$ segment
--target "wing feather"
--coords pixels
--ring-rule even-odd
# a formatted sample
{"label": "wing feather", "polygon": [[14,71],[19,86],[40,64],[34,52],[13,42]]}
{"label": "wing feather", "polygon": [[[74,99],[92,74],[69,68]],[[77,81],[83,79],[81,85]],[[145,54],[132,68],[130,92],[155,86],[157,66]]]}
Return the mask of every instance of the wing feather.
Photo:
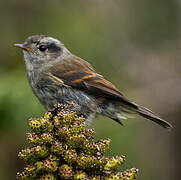
{"label": "wing feather", "polygon": [[[117,102],[118,102],[130,112],[137,113],[144,117],[153,121],[157,123],[166,128],[170,128],[173,126],[148,109],[138,105],[136,103],[132,102],[125,98],[113,84],[105,79],[102,75],[98,74],[92,66],[88,63],[80,58],[75,56],[72,56],[69,58],[59,62],[51,68],[50,67],[50,72],[54,78],[54,80],[59,82],[62,85],[84,91],[85,92],[98,98],[100,97],[106,100],[111,100]],[[121,124],[120,120],[117,118],[111,118],[113,119]]]}
{"label": "wing feather", "polygon": [[122,95],[119,91],[112,83],[108,81],[101,75],[97,73],[96,72],[94,68],[87,62],[76,56],[72,56],[69,58],[59,62],[49,70],[52,74],[54,76],[61,79],[66,85],[76,89],[82,90],[87,93],[98,97],[103,97],[107,99],[118,101],[119,101],[125,104],[123,105],[128,105],[128,107],[137,108],[137,105],[131,102]]}

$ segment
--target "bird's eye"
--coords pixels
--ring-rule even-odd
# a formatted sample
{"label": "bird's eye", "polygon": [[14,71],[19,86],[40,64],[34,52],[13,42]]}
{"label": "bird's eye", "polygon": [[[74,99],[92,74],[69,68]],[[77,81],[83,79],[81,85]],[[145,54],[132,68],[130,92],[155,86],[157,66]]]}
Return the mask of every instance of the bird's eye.
{"label": "bird's eye", "polygon": [[43,52],[47,50],[48,47],[44,45],[41,45],[39,48],[39,50]]}

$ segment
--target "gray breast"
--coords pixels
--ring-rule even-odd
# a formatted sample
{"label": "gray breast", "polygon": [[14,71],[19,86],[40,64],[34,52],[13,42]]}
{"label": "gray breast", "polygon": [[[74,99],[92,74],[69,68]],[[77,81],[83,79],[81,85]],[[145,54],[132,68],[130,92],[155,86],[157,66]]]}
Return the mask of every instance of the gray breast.
{"label": "gray breast", "polygon": [[30,85],[34,93],[41,103],[47,110],[52,109],[55,104],[70,104],[74,101],[75,106],[72,110],[77,112],[77,113],[85,115],[87,117],[91,115],[89,114],[94,114],[99,111],[94,98],[91,96],[87,94],[82,91],[74,89],[70,87],[68,87],[57,85],[50,79],[45,75],[41,77],[35,72],[28,74],[29,80]]}

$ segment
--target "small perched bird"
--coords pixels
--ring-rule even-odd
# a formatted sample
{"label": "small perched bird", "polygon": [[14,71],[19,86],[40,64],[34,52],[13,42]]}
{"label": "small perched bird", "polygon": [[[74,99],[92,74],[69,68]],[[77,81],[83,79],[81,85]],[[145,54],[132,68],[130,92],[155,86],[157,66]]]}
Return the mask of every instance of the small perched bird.
{"label": "small perched bird", "polygon": [[173,126],[154,113],[152,111],[129,100],[110,82],[101,75],[97,73],[95,69],[87,62],[71,53],[59,40],[43,35],[34,35],[25,40],[24,44],[15,44],[15,46],[20,48],[23,50],[29,83],[34,93],[45,108],[45,109],[49,110],[53,108],[55,104],[69,104],[73,102],[75,105],[72,110],[85,117],[87,121],[91,120],[98,114],[108,117],[123,125],[121,119],[125,119],[131,115],[135,115],[137,114],[153,121],[166,128],[170,128]]}

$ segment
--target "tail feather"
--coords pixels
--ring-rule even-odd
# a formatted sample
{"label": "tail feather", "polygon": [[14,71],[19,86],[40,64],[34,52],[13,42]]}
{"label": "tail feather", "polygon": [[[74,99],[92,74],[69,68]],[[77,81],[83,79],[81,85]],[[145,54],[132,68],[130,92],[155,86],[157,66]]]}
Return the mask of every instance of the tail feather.
{"label": "tail feather", "polygon": [[136,110],[138,113],[140,115],[155,122],[160,125],[164,127],[165,128],[169,129],[173,128],[171,124],[164,120],[156,114],[150,110],[144,107],[140,106],[139,105],[137,110]]}
{"label": "tail feather", "polygon": [[[126,103],[122,103],[122,101],[119,105],[118,103],[114,104],[115,103],[105,104],[108,106],[103,106],[102,111],[102,115],[106,116],[112,119],[122,125],[123,125],[122,120],[123,119],[135,117],[133,116],[137,114],[139,115],[148,119],[149,119],[163,127],[169,129],[173,128],[172,125],[160,117],[155,113],[148,109],[133,102],[127,100]],[[108,108],[105,108],[106,107]]]}

